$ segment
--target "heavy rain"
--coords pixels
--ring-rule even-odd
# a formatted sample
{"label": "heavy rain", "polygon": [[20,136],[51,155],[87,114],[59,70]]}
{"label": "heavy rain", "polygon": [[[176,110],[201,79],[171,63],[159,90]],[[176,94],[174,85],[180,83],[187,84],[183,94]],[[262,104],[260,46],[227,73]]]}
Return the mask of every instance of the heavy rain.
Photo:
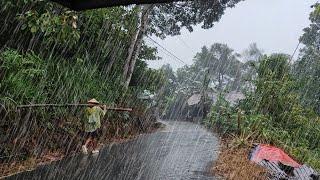
{"label": "heavy rain", "polygon": [[[0,7],[0,179],[101,179],[130,180],[235,179],[297,179],[316,180],[320,178],[320,3],[311,1],[287,0],[264,2],[249,0],[95,0],[91,1],[75,0],[1,0]],[[255,19],[256,23],[244,23],[232,19],[232,14],[242,13],[244,20]],[[265,9],[280,5],[268,14],[256,12],[262,3]],[[256,14],[244,15],[250,5],[254,7]],[[297,32],[294,38],[286,39],[282,35]],[[283,16],[292,20],[278,25]],[[262,30],[270,27],[272,31]],[[246,25],[246,31],[240,31]],[[294,16],[287,15],[293,12]]]}

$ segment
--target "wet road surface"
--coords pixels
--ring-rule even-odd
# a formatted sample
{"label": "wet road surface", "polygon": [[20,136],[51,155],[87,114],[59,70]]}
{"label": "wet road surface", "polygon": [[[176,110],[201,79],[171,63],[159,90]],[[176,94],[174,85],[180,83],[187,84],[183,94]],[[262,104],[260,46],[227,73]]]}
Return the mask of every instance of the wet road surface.
{"label": "wet road surface", "polygon": [[218,138],[199,125],[187,122],[175,121],[165,121],[161,123],[166,124],[166,128],[155,133],[151,134],[145,134],[140,136],[136,139],[125,143],[110,145],[103,148],[98,155],[79,155],[61,160],[52,164],[40,167],[33,171],[22,173],[7,179],[89,179],[128,180],[134,179],[149,180],[175,180],[198,179],[205,180],[216,179],[208,174],[209,168],[213,161],[217,158],[218,150]]}

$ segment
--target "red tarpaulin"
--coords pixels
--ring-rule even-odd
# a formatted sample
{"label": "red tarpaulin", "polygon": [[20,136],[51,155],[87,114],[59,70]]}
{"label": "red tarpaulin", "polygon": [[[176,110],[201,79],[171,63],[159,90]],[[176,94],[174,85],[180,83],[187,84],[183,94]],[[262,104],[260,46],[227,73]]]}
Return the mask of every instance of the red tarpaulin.
{"label": "red tarpaulin", "polygon": [[278,148],[268,145],[259,144],[254,150],[251,155],[251,161],[258,163],[262,161],[263,160],[267,160],[270,162],[278,163],[279,162],[287,166],[290,166],[296,168],[301,166],[301,165],[288,156],[285,152]]}

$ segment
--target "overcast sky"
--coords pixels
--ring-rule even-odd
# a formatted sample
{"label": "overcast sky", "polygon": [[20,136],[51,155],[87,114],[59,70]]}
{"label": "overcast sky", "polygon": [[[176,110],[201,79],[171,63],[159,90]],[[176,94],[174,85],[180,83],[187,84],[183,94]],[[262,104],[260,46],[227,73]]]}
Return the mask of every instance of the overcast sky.
{"label": "overcast sky", "polygon": [[[309,13],[313,10],[310,6],[316,2],[316,0],[246,0],[237,4],[235,8],[227,9],[220,22],[216,23],[214,27],[208,30],[204,30],[199,27],[194,27],[194,32],[190,33],[186,31],[182,31],[182,35],[173,37],[168,37],[164,40],[156,39],[155,40],[179,58],[188,64],[192,64],[192,60],[196,52],[200,51],[201,47],[205,45],[209,46],[216,42],[228,44],[229,47],[240,53],[249,46],[249,43],[256,42],[259,48],[263,49],[264,52],[268,54],[278,52],[292,54],[298,43],[298,40],[302,33],[303,28],[307,27],[310,23],[309,18]],[[148,61],[149,67],[156,68],[169,63],[175,69],[186,65],[166,53],[159,47],[159,55],[164,59],[157,61]]]}

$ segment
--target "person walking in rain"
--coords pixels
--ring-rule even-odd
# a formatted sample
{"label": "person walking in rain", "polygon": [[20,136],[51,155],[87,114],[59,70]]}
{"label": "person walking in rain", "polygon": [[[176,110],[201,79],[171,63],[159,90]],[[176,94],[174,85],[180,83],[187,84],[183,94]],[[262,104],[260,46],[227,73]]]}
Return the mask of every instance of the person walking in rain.
{"label": "person walking in rain", "polygon": [[88,101],[89,106],[85,110],[85,117],[84,126],[86,139],[85,143],[82,147],[82,150],[84,154],[88,154],[88,145],[92,143],[92,153],[99,153],[97,140],[98,138],[98,130],[101,126],[101,118],[103,118],[106,113],[106,105],[103,106],[103,111],[102,109],[99,105],[99,103],[96,99],[92,99]]}

